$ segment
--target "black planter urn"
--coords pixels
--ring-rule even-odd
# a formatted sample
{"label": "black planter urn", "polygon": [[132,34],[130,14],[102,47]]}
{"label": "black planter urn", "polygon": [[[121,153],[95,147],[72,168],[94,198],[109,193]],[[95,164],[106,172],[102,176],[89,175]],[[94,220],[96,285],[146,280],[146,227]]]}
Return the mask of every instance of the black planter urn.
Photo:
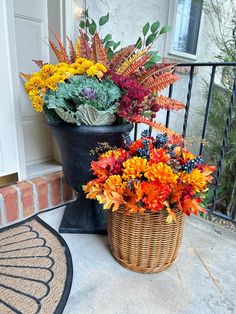
{"label": "black planter urn", "polygon": [[133,126],[132,124],[128,124],[108,126],[77,126],[60,123],[62,124],[49,124],[49,126],[58,143],[61,152],[63,172],[66,181],[74,190],[78,191],[78,196],[75,201],[67,205],[59,229],[59,233],[106,233],[107,216],[101,205],[95,200],[86,199],[82,186],[94,178],[90,168],[91,161],[95,160],[97,156],[91,154],[91,150],[93,150],[100,145],[98,143],[108,142],[110,146],[120,147],[123,143],[123,139],[122,135],[127,134],[132,130]]}

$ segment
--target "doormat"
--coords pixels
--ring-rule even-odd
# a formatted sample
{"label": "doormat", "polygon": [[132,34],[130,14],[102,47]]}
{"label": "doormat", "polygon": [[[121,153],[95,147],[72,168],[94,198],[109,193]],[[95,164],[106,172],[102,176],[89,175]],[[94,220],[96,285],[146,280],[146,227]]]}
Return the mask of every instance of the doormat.
{"label": "doormat", "polygon": [[19,313],[26,314],[45,313],[49,314],[58,313],[62,313],[68,298],[72,282],[72,261],[69,249],[63,238],[53,229],[38,217],[34,217],[27,220],[5,228],[0,231],[0,313]]}

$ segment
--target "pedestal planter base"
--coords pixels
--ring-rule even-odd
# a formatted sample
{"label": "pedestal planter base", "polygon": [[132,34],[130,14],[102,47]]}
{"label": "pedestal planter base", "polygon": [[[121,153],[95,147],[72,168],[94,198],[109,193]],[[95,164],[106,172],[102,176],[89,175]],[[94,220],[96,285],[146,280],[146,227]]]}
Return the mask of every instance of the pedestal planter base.
{"label": "pedestal planter base", "polygon": [[106,211],[101,211],[99,207],[98,210],[94,209],[94,206],[92,211],[89,210],[90,207],[88,206],[86,211],[82,205],[79,198],[77,200],[67,205],[60,225],[59,230],[60,233],[75,233],[98,234],[107,234],[107,222]]}
{"label": "pedestal planter base", "polygon": [[93,155],[91,151],[96,149],[100,143],[106,144],[106,146],[114,147],[121,147],[124,141],[122,136],[129,133],[133,128],[132,124],[105,126],[78,126],[63,124],[49,125],[59,145],[62,157],[62,163],[64,176],[66,181],[72,188],[78,192],[78,196],[76,201],[67,205],[60,227],[59,231],[63,233],[106,233],[106,225],[107,219],[106,213],[103,209],[102,205],[99,205],[97,201],[93,200],[87,199],[83,191],[83,186],[88,182],[94,178],[91,169],[91,162],[97,159],[97,154]]}

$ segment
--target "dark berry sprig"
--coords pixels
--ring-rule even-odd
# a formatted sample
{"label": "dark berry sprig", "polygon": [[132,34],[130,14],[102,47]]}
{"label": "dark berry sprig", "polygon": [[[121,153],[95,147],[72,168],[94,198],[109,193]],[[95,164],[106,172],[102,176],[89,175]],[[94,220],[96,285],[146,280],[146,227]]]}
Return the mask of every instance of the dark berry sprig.
{"label": "dark berry sprig", "polygon": [[196,157],[192,159],[187,162],[182,166],[182,170],[186,172],[186,173],[190,173],[191,171],[197,167],[197,165],[202,163],[203,162],[203,158],[199,156],[200,157]]}

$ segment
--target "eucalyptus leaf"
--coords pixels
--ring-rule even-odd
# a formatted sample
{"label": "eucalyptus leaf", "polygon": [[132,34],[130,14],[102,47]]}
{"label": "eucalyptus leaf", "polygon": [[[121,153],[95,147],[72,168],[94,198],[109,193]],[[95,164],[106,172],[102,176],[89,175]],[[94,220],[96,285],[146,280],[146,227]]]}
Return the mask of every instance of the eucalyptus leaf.
{"label": "eucalyptus leaf", "polygon": [[149,46],[156,38],[156,34],[152,34],[148,36],[146,42],[146,46]]}
{"label": "eucalyptus leaf", "polygon": [[113,49],[116,50],[121,43],[121,41],[118,42],[113,45]]}
{"label": "eucalyptus leaf", "polygon": [[154,22],[151,26],[151,32],[154,33],[157,31],[160,26],[160,21],[156,21],[158,22]]}
{"label": "eucalyptus leaf", "polygon": [[80,28],[84,29],[85,27],[85,21],[83,20],[81,20],[80,25],[79,23]]}
{"label": "eucalyptus leaf", "polygon": [[111,34],[107,34],[103,40],[103,43],[107,43],[105,42],[112,40],[112,35]]}
{"label": "eucalyptus leaf", "polygon": [[136,48],[139,49],[142,47],[142,41],[141,37],[139,37],[135,45]]}
{"label": "eucalyptus leaf", "polygon": [[115,44],[116,43],[112,40],[111,40],[107,42],[106,41],[105,48],[109,48],[114,46]]}
{"label": "eucalyptus leaf", "polygon": [[88,28],[91,35],[94,35],[96,31],[96,29],[97,27],[95,22],[93,21],[92,21],[89,26],[89,28]]}
{"label": "eucalyptus leaf", "polygon": [[168,25],[164,26],[163,26],[160,31],[160,35],[168,32],[172,29],[172,27]]}
{"label": "eucalyptus leaf", "polygon": [[150,27],[150,23],[148,22],[144,25],[143,30],[143,35],[146,36],[148,32]]}
{"label": "eucalyptus leaf", "polygon": [[109,20],[109,13],[108,11],[107,15],[100,17],[99,21],[99,25],[102,26],[108,22]]}

